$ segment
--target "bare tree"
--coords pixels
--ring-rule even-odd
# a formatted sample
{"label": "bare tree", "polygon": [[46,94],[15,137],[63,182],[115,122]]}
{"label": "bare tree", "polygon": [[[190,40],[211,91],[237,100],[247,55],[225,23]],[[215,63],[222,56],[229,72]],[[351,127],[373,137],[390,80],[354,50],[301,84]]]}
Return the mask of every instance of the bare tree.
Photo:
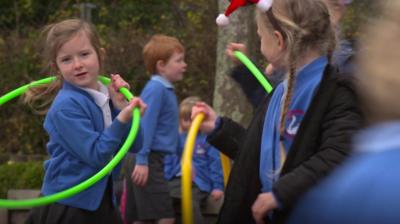
{"label": "bare tree", "polygon": [[[213,106],[217,113],[229,117],[243,125],[247,125],[252,117],[252,107],[246,98],[238,85],[229,75],[231,69],[234,64],[225,56],[225,49],[228,43],[233,42],[240,42],[246,44],[248,47],[249,52],[258,52],[258,38],[256,38],[256,29],[254,15],[254,6],[247,6],[235,11],[229,18],[230,22],[228,26],[218,28],[217,53],[215,84]],[[228,1],[224,0],[219,0],[219,11],[222,12],[226,9]]]}

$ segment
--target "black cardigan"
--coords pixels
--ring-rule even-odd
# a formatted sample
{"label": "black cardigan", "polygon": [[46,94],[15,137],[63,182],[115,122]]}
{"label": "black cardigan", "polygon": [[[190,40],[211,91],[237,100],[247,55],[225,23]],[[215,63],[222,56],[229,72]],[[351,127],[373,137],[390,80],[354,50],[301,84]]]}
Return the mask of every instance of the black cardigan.
{"label": "black cardigan", "polygon": [[[273,223],[283,223],[292,207],[303,194],[318,182],[344,160],[351,150],[351,136],[363,125],[363,119],[354,90],[350,76],[339,77],[333,67],[327,65],[319,87],[304,117],[287,156],[279,179],[273,186],[273,191],[275,195],[282,204],[283,209],[274,211]],[[262,130],[267,106],[270,98],[266,98],[256,111],[255,115],[247,130],[228,118],[222,118],[220,127],[208,136],[208,141],[234,161],[225,195],[225,200],[219,216],[218,223],[254,223],[252,216],[251,207],[260,192],[261,186],[259,175],[260,153]]]}

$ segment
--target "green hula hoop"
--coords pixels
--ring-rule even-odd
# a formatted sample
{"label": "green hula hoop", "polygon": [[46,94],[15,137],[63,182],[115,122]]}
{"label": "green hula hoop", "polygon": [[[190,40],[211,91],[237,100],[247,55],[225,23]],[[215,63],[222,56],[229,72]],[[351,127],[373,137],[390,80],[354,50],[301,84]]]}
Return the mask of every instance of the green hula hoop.
{"label": "green hula hoop", "polygon": [[253,75],[260,83],[267,93],[270,93],[273,89],[272,85],[271,85],[265,77],[257,68],[246,55],[239,51],[234,51],[234,56],[237,58],[250,70]]}
{"label": "green hula hoop", "polygon": [[[15,209],[41,206],[45,205],[64,199],[68,198],[88,188],[100,180],[105,176],[110,173],[115,166],[119,163],[128,151],[130,147],[135,139],[138,132],[140,120],[140,112],[138,108],[134,108],[133,114],[132,125],[129,134],[121,148],[111,161],[107,165],[94,175],[81,183],[76,185],[61,192],[46,196],[38,198],[23,200],[10,200],[0,199],[0,208]],[[49,77],[31,83],[18,88],[1,97],[0,98],[0,106],[12,99],[22,94],[27,91],[30,87],[35,86],[46,84],[51,82],[55,80],[55,77]],[[121,88],[120,91],[126,98],[128,101],[134,97],[127,88]],[[106,85],[110,83],[110,79],[100,75],[99,80]]]}

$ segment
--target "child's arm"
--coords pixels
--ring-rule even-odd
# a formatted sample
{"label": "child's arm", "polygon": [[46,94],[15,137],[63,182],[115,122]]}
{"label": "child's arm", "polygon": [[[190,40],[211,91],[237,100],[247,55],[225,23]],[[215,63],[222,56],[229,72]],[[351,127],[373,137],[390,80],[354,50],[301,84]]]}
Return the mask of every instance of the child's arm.
{"label": "child's arm", "polygon": [[141,98],[145,101],[148,106],[145,114],[141,122],[141,126],[143,127],[143,146],[137,154],[136,157],[136,164],[134,169],[131,175],[132,180],[139,186],[145,186],[147,182],[149,170],[148,169],[148,156],[151,149],[151,146],[157,126],[159,114],[160,113],[163,96],[162,88],[146,88],[146,86],[141,95]]}
{"label": "child's arm", "polygon": [[[135,153],[139,151],[143,146],[143,129],[140,125],[138,131],[132,146],[130,148],[129,152],[131,153]],[[132,116],[132,111],[129,109],[125,109],[121,111],[117,115],[116,119],[123,120],[131,125],[132,123],[132,119],[128,118]],[[140,110],[142,116],[145,110],[146,110],[147,106],[140,98],[136,97],[133,97],[130,103],[132,103],[136,105]],[[126,139],[129,133],[128,132],[124,138],[125,139]],[[130,130],[131,128],[131,126],[130,125]],[[122,143],[121,146],[122,148]]]}
{"label": "child's arm", "polygon": [[127,103],[127,104],[120,112],[117,116],[116,119],[117,119],[121,122],[125,123],[129,123],[131,121],[133,110],[135,107],[139,107],[142,116],[147,106],[139,97],[133,97],[130,102]]}
{"label": "child's arm", "polygon": [[58,142],[66,151],[90,166],[97,168],[102,168],[112,157],[119,148],[121,143],[128,132],[130,127],[130,123],[124,123],[117,119],[115,119],[109,127],[100,132],[95,130],[93,122],[82,109],[72,101],[68,102],[65,102],[65,107],[52,114],[47,118],[51,121],[45,126],[48,131],[54,133],[51,136],[55,142]]}
{"label": "child's arm", "polygon": [[147,105],[146,113],[144,115],[141,121],[141,125],[143,132],[144,137],[143,142],[143,146],[137,154],[136,159],[136,164],[143,165],[147,166],[148,162],[148,155],[151,149],[151,145],[157,128],[158,120],[162,104],[163,94],[161,88],[153,88],[149,89],[145,88],[141,94],[141,98]]}
{"label": "child's arm", "polygon": [[252,75],[250,70],[238,60],[234,54],[235,51],[239,51],[246,55],[247,53],[247,48],[245,44],[239,43],[229,43],[226,48],[226,54],[231,61],[235,64],[235,66],[230,73],[230,75],[239,85],[245,95],[252,105],[256,108],[267,94],[256,78]]}
{"label": "child's arm", "polygon": [[[141,126],[139,126],[139,128],[137,134],[133,143],[129,151],[131,153],[137,153],[143,146],[143,131]],[[126,139],[127,135],[126,137],[123,139]]]}
{"label": "child's arm", "polygon": [[210,146],[209,146],[207,150],[208,158],[209,158],[209,162],[210,178],[212,182],[212,188],[211,197],[216,201],[222,198],[223,194],[224,185],[223,184],[224,179],[223,176],[222,167],[220,157],[220,153],[214,147]]}
{"label": "child's arm", "polygon": [[[61,98],[62,102],[57,107],[47,118],[48,122],[45,122],[45,128],[52,133],[51,137],[67,151],[84,162],[96,168],[102,168],[112,157],[118,149],[124,138],[130,129],[130,124],[126,122],[131,120],[133,108],[137,106],[144,110],[145,106],[139,98],[135,98],[123,109],[119,115],[119,119],[115,119],[109,127],[100,132],[94,128],[94,123],[99,122],[92,119],[97,119],[88,115],[86,105],[82,105],[79,100],[75,100],[72,96]],[[121,87],[125,84],[121,82],[116,87]]]}
{"label": "child's arm", "polygon": [[[130,89],[129,84],[124,80],[117,74],[111,74],[111,83],[108,87],[109,93],[116,112],[118,114],[116,118],[125,123],[131,123],[132,112],[132,108],[125,110],[123,109],[130,105],[129,103],[120,91],[119,92],[120,88],[124,87]],[[130,149],[130,153],[136,153],[142,148],[143,144],[143,134],[142,127],[140,126],[134,142]],[[146,110],[147,106],[141,99],[137,97],[133,97],[130,102],[135,104],[140,110],[141,115],[143,115],[145,110]],[[123,138],[126,139],[127,135]]]}
{"label": "child's arm", "polygon": [[246,130],[239,124],[229,118],[225,117],[221,117],[219,123],[218,127],[211,133],[207,136],[207,141],[220,151],[227,155],[230,159],[234,160],[237,154],[242,143],[241,139],[245,136]]}

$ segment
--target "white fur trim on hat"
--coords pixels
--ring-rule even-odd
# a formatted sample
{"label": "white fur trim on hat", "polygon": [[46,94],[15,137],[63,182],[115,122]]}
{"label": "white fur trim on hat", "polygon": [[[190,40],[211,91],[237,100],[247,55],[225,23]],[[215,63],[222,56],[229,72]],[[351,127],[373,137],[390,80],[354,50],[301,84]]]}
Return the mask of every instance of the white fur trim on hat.
{"label": "white fur trim on hat", "polygon": [[216,19],[216,21],[217,25],[221,26],[225,26],[229,24],[229,18],[223,14],[219,14],[219,15]]}
{"label": "white fur trim on hat", "polygon": [[257,4],[256,4],[258,8],[264,12],[268,11],[271,8],[272,4],[273,1],[271,0],[259,0]]}

